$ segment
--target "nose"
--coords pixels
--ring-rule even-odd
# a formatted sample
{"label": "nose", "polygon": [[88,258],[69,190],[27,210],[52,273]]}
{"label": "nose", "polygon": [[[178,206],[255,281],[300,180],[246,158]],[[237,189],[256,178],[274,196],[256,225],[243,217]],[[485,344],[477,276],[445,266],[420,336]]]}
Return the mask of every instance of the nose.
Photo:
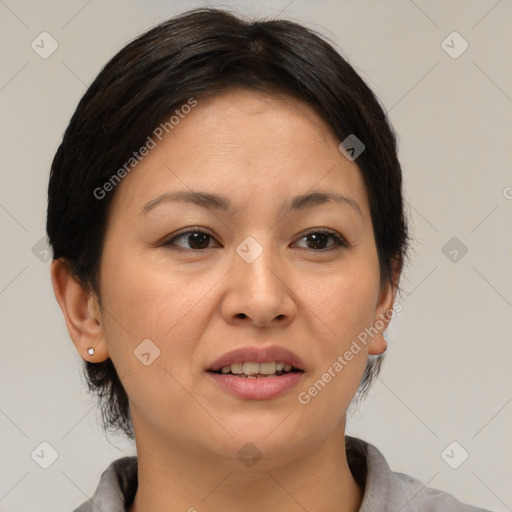
{"label": "nose", "polygon": [[249,263],[235,253],[232,271],[228,273],[227,290],[221,306],[221,315],[228,324],[251,325],[258,327],[286,326],[295,320],[297,308],[292,289],[284,271],[284,265],[280,264],[276,255],[266,248],[255,261]]}

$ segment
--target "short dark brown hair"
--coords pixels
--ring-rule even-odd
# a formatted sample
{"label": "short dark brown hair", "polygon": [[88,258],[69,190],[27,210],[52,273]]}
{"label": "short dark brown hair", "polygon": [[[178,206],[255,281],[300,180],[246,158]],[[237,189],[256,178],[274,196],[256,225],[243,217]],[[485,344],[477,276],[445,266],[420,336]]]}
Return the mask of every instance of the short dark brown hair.
{"label": "short dark brown hair", "polygon": [[[365,150],[357,159],[368,196],[382,280],[393,282],[393,266],[404,261],[407,244],[407,227],[403,208],[401,168],[397,156],[396,137],[383,109],[372,92],[350,64],[319,34],[295,22],[279,19],[248,21],[224,10],[202,8],[188,11],[151,29],[127,45],[108,62],[90,86],[78,105],[52,163],[48,193],[47,232],[54,259],[61,258],[84,288],[99,295],[99,269],[110,206],[115,190],[100,200],[93,193],[115,174],[163,120],[192,97],[198,99],[241,86],[263,92],[277,91],[298,99],[314,108],[341,141],[353,134],[364,144]],[[111,359],[98,363],[85,362],[84,371],[90,390],[99,396],[104,428],[115,431],[121,429],[128,437],[133,438],[128,399]],[[364,395],[379,372],[383,356],[370,356],[359,389],[359,397]]]}

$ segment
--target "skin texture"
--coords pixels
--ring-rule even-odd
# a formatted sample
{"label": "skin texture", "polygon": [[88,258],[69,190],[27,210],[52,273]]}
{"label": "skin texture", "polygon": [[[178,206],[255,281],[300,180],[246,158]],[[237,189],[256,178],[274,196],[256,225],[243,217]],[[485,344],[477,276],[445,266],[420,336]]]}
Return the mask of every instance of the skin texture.
{"label": "skin texture", "polygon": [[[344,442],[346,411],[359,385],[369,354],[381,354],[387,346],[382,334],[376,335],[308,405],[298,403],[297,393],[308,389],[350,346],[354,339],[393,306],[394,287],[382,284],[367,195],[357,163],[348,161],[338,150],[339,140],[310,107],[288,97],[235,89],[209,99],[199,99],[197,105],[116,188],[101,263],[100,300],[80,287],[60,260],[52,264],[52,283],[73,341],[82,358],[95,362],[111,357],[129,397],[139,460],[139,486],[132,512],[196,509],[201,512],[243,510],[249,512],[263,510],[336,512],[358,510],[363,496],[347,465]],[[242,346],[264,347],[277,344],[294,352],[306,363],[300,386],[272,400],[242,400],[223,391],[204,371],[220,355]],[[230,213],[201,207],[192,203],[164,201],[144,214],[140,208],[163,193],[192,190],[227,195],[236,209]],[[312,191],[336,192],[354,200],[360,211],[346,203],[330,202],[285,214],[278,210],[283,200]],[[195,227],[213,237],[198,250],[186,235],[172,245],[162,245],[186,227]],[[132,353],[143,339],[150,339],[161,351],[159,358],[146,367]],[[264,251],[253,263],[246,263],[235,250],[248,235],[254,238]],[[320,250],[305,235],[323,227],[339,233],[349,244],[340,247],[329,236]],[[245,443],[254,443],[263,457],[249,469],[236,456]],[[96,347],[94,356],[86,354],[90,346]]]}

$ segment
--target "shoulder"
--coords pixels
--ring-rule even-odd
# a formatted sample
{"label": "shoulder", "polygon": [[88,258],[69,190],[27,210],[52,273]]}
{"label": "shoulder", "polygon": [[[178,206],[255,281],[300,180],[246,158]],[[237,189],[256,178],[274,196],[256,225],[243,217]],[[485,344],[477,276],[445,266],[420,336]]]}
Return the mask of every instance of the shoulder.
{"label": "shoulder", "polygon": [[136,456],[130,456],[121,458],[113,461],[101,475],[99,483],[93,496],[72,512],[96,512],[100,510],[103,512],[125,512],[131,505],[137,489],[138,481],[138,460]]}
{"label": "shoulder", "polygon": [[399,510],[403,512],[490,512],[490,511],[460,502],[453,496],[440,490],[425,486],[422,482],[408,475],[391,470],[382,453],[374,446],[360,439],[346,436],[347,460],[356,480],[360,481],[364,490],[364,494],[360,512],[395,512]]}
{"label": "shoulder", "polygon": [[431,487],[427,487],[420,481],[408,475],[396,472],[392,472],[391,477],[391,488],[393,492],[390,497],[391,509],[393,510],[400,509],[404,512],[488,512],[491,511],[464,503],[458,500],[452,495],[443,491]]}

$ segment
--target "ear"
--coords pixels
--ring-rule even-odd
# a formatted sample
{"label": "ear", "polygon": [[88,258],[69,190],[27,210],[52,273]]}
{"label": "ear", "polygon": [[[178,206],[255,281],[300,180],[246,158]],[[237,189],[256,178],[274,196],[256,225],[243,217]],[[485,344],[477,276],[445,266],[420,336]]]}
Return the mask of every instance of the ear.
{"label": "ear", "polygon": [[389,280],[381,284],[375,315],[373,326],[373,332],[377,333],[371,338],[368,353],[372,355],[379,355],[385,352],[388,343],[384,337],[384,332],[387,328],[391,319],[395,316],[397,309],[393,308],[395,300],[399,280],[402,268],[402,264],[401,260],[395,259],[392,263],[392,270],[391,283]]}
{"label": "ear", "polygon": [[[85,290],[71,273],[67,264],[62,260],[58,259],[52,261],[51,270],[52,284],[55,296],[64,316],[70,336],[77,350],[83,359],[95,363],[102,362],[108,358],[109,354],[103,334],[101,310],[96,295]],[[94,348],[94,354],[90,355],[87,350]]]}

